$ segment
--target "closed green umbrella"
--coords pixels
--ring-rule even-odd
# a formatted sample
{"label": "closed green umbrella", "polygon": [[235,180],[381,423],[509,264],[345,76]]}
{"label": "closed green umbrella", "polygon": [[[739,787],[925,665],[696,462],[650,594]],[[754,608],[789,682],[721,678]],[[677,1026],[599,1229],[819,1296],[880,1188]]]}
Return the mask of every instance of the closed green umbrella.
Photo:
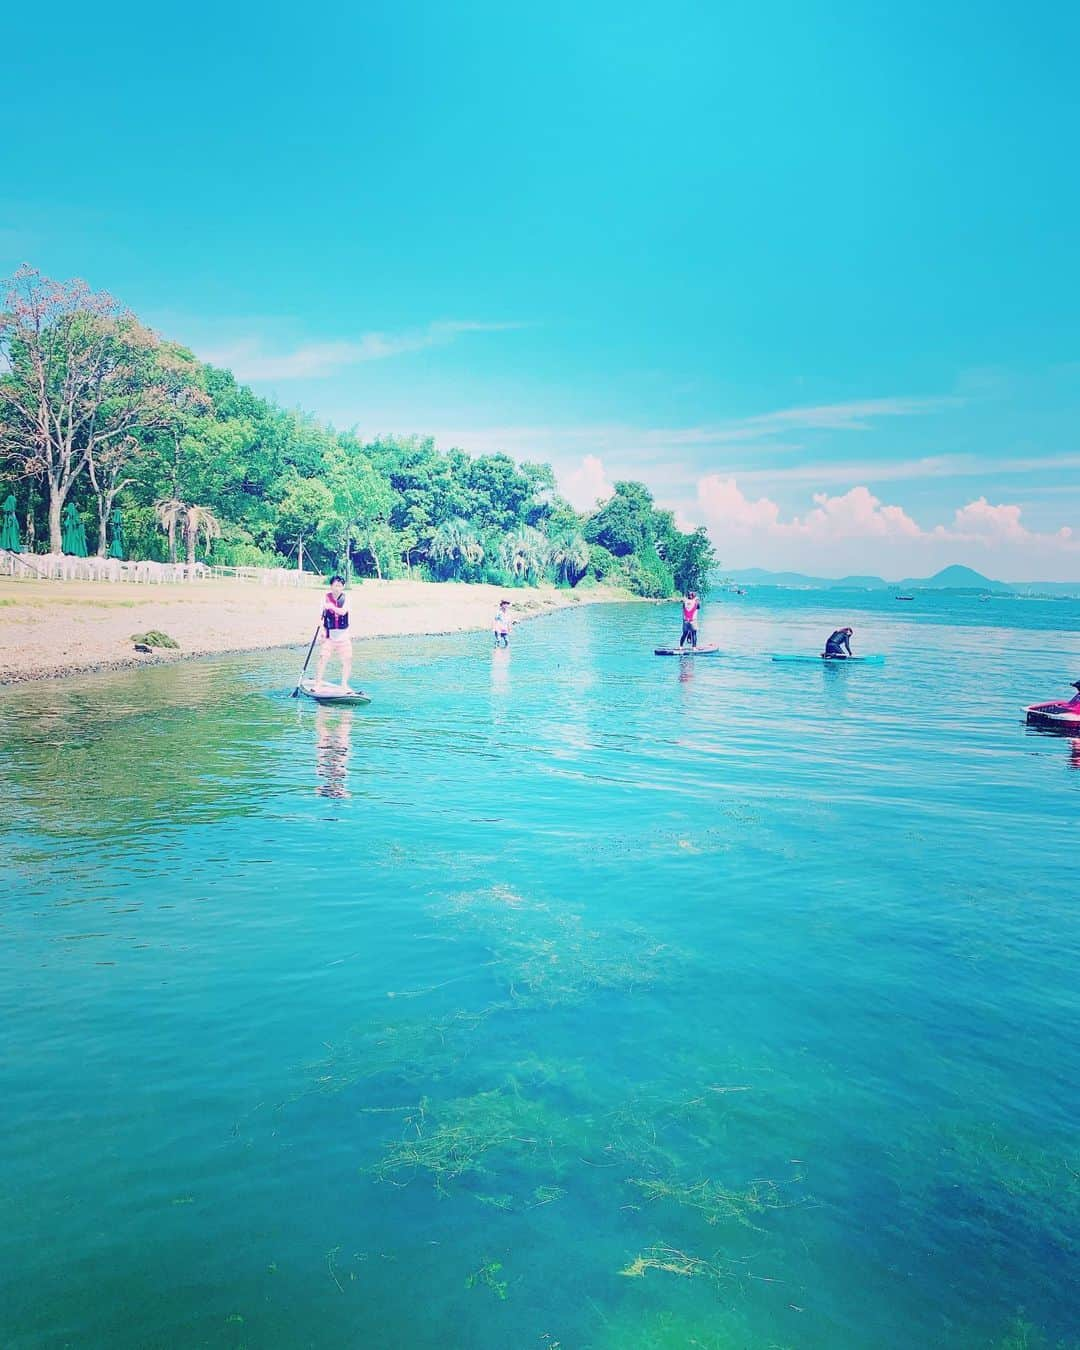
{"label": "closed green umbrella", "polygon": [[125,555],[124,548],[123,525],[122,511],[117,506],[112,512],[110,520],[110,544],[107,555],[109,558],[123,559]]}
{"label": "closed green umbrella", "polygon": [[72,503],[68,503],[64,509],[62,524],[62,551],[66,554],[81,557],[87,557],[87,545],[84,525],[77,511]]}
{"label": "closed green umbrella", "polygon": [[18,524],[16,517],[16,503],[14,495],[9,495],[2,505],[2,519],[0,519],[0,549],[4,549],[14,553],[22,553],[22,546]]}

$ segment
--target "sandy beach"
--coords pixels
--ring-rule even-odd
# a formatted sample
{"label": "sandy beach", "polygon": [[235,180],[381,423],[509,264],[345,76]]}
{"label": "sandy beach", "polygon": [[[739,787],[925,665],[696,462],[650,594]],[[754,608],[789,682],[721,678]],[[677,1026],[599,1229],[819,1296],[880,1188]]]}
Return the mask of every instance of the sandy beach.
{"label": "sandy beach", "polygon": [[[0,685],[223,653],[291,646],[305,648],[315,630],[325,586],[313,579],[311,587],[278,587],[249,582],[218,580],[159,586],[0,579]],[[545,587],[507,591],[495,586],[405,581],[365,581],[352,588],[352,626],[357,639],[408,634],[435,634],[489,628],[499,600],[508,595],[517,621],[569,606],[628,598],[604,587],[581,592]],[[141,654],[134,650],[133,636],[154,629],[178,641],[180,649]]]}

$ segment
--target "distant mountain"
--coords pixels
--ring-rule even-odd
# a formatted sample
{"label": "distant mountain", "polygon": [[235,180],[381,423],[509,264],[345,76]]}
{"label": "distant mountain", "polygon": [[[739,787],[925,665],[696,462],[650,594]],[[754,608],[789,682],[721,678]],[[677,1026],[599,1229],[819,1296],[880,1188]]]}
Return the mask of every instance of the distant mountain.
{"label": "distant mountain", "polygon": [[960,565],[950,565],[928,579],[907,578],[895,584],[903,590],[941,590],[939,589],[990,591],[1007,591],[1011,588],[1001,583],[990,579],[971,568]]}
{"label": "distant mountain", "polygon": [[726,574],[732,580],[736,582],[779,586],[812,588],[817,589],[826,588],[835,583],[825,579],[794,572],[773,572],[758,568],[750,568],[731,572]]}
{"label": "distant mountain", "polygon": [[1080,581],[1076,582],[1032,582],[1010,583],[1010,589],[1016,594],[1028,597],[1068,598],[1080,598]]}
{"label": "distant mountain", "polygon": [[728,574],[733,582],[810,589],[889,589],[890,583],[877,576],[848,576],[840,579],[828,578],[793,572],[773,572],[758,568],[736,570]]}
{"label": "distant mountain", "polygon": [[870,575],[853,575],[825,583],[829,588],[844,589],[890,589],[890,584],[878,576]]}
{"label": "distant mountain", "polygon": [[773,572],[759,568],[740,569],[729,573],[732,580],[739,583],[810,589],[842,589],[893,590],[903,593],[921,590],[964,590],[982,593],[1011,594],[1018,591],[1028,595],[1038,594],[1063,596],[1080,593],[1080,584],[1054,583],[1026,583],[1008,584],[993,580],[966,566],[950,565],[929,578],[909,578],[891,582],[874,575],[857,575],[834,579],[793,572]]}

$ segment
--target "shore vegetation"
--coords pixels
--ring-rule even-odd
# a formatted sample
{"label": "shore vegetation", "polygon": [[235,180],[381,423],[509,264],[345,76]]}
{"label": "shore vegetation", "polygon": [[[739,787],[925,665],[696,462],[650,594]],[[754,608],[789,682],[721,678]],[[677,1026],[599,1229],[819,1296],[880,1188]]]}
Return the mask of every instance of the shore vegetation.
{"label": "shore vegetation", "polygon": [[152,331],[111,296],[80,281],[57,282],[26,265],[0,286],[0,495],[14,495],[18,548],[55,553],[65,552],[65,510],[98,555],[235,565],[303,566],[310,571],[344,570],[360,577],[575,587],[601,581],[650,598],[704,586],[716,559],[705,530],[682,531],[642,483],[623,481],[590,511],[578,512],[560,495],[550,464],[436,447],[433,438],[385,436],[367,440],[261,398],[231,375]]}

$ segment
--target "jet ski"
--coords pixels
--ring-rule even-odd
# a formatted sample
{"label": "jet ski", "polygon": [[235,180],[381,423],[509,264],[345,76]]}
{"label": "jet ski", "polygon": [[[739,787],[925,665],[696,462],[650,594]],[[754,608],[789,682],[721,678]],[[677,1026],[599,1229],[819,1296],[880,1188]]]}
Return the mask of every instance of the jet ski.
{"label": "jet ski", "polygon": [[1069,732],[1075,735],[1080,735],[1080,680],[1072,683],[1078,693],[1068,702],[1048,702],[1028,706],[1025,710],[1027,723],[1045,729],[1055,729]]}

